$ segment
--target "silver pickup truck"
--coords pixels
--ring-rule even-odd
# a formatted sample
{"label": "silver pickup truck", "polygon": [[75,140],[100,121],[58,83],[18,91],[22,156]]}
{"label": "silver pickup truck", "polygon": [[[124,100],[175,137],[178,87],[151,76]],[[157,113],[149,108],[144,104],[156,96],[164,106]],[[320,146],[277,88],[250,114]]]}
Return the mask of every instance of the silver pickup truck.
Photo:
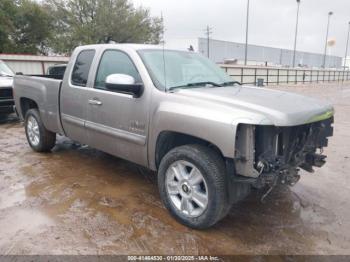
{"label": "silver pickup truck", "polygon": [[12,113],[13,113],[14,102],[13,95],[13,87],[12,89],[13,82],[13,78],[14,74],[10,68],[2,61],[0,59],[0,116],[5,115]]}
{"label": "silver pickup truck", "polygon": [[244,198],[252,188],[265,188],[269,191],[277,184],[294,185],[299,179],[300,168],[313,173],[313,166],[320,167],[325,163],[326,156],[322,155],[322,150],[328,143],[327,137],[332,136],[333,107],[325,102],[295,94],[267,89],[241,85],[235,82],[216,65],[198,53],[163,49],[157,46],[122,44],[107,44],[76,47],[62,79],[34,76],[14,76],[15,104],[20,117],[25,120],[25,131],[30,146],[37,152],[48,152],[55,146],[56,134],[60,134],[82,143],[158,172],[158,183],[161,199],[172,215],[183,224],[195,228],[206,228],[212,226],[227,214],[232,204]]}

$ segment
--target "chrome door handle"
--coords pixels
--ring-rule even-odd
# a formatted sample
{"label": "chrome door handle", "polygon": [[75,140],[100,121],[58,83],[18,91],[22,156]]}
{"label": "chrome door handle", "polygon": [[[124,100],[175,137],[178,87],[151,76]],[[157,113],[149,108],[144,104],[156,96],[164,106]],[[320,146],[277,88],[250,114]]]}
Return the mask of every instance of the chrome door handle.
{"label": "chrome door handle", "polygon": [[92,99],[88,101],[90,103],[88,104],[95,105],[102,105],[102,102],[98,100],[94,99]]}

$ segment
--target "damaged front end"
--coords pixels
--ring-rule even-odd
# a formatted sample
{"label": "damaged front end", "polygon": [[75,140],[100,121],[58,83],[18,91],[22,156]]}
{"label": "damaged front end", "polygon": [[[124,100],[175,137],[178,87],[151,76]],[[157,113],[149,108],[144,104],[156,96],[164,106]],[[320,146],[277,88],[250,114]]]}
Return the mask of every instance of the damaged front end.
{"label": "damaged front end", "polygon": [[293,186],[300,179],[299,172],[300,168],[310,172],[314,172],[313,167],[320,167],[324,165],[326,156],[322,154],[324,149],[328,144],[328,137],[333,136],[333,117],[325,120],[304,125],[288,127],[260,126],[241,124],[238,127],[236,135],[235,154],[234,164],[236,181],[251,183],[254,187],[261,188],[267,185],[271,188],[278,183],[285,184]]}

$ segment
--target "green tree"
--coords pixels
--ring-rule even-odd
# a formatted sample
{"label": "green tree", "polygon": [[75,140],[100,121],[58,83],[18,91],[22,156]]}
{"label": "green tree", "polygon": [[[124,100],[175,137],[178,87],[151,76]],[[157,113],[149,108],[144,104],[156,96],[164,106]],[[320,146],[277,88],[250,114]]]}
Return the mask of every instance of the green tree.
{"label": "green tree", "polygon": [[157,17],[151,17],[149,10],[142,8],[136,8],[127,0],[46,0],[45,4],[46,8],[50,9],[53,18],[54,28],[53,36],[51,39],[51,46],[54,51],[61,53],[70,53],[75,46],[86,44],[94,44],[103,42],[110,40],[121,43],[159,43],[162,30],[163,30],[163,24],[161,19]]}
{"label": "green tree", "polygon": [[14,1],[10,0],[1,0],[0,3],[0,53],[5,52],[7,52],[10,47],[12,42],[10,38],[10,33],[14,31],[15,29],[13,22],[13,18],[15,15],[17,6],[15,5]]}
{"label": "green tree", "polygon": [[0,52],[22,53],[41,54],[47,54],[49,48],[47,44],[51,33],[51,20],[48,11],[39,4],[30,0],[19,0],[15,1],[7,0],[1,0],[0,5]]}
{"label": "green tree", "polygon": [[16,14],[14,24],[16,29],[11,35],[14,45],[15,51],[21,53],[34,53],[47,54],[50,49],[48,45],[52,30],[51,19],[48,11],[39,4],[30,0],[21,0],[19,3]]}

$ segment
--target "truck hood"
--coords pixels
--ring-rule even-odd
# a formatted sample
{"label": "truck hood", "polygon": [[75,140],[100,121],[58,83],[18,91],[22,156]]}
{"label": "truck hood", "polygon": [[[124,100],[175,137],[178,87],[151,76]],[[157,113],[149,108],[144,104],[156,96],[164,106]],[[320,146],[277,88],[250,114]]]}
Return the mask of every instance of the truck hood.
{"label": "truck hood", "polygon": [[207,87],[187,89],[180,89],[177,93],[177,95],[200,99],[201,101],[210,103],[213,107],[217,106],[230,109],[235,117],[235,111],[250,113],[254,115],[261,115],[264,119],[263,123],[266,124],[270,123],[276,126],[291,126],[300,125],[323,120],[329,118],[334,114],[334,110],[331,104],[320,100],[292,93],[264,88],[260,88],[249,86],[233,86],[229,87],[217,87],[211,88]]}
{"label": "truck hood", "polygon": [[0,88],[7,87],[12,87],[13,83],[13,77],[1,76],[0,77]]}

